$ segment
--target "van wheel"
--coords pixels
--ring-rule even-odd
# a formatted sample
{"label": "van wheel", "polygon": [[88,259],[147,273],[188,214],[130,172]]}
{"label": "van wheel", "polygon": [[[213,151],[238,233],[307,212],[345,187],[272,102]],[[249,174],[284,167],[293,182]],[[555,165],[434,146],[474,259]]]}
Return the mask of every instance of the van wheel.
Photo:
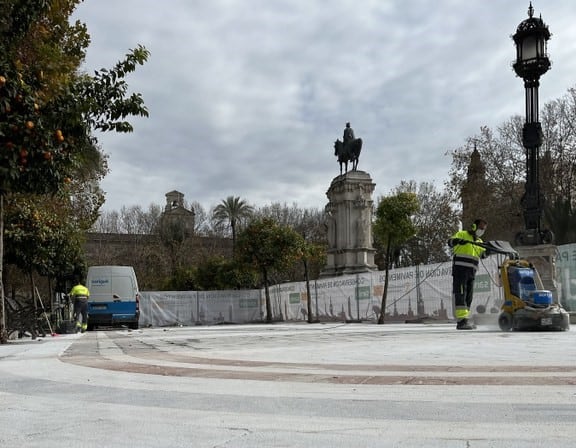
{"label": "van wheel", "polygon": [[132,322],[134,323],[130,323],[128,326],[129,329],[137,330],[139,327],[139,323],[137,322]]}

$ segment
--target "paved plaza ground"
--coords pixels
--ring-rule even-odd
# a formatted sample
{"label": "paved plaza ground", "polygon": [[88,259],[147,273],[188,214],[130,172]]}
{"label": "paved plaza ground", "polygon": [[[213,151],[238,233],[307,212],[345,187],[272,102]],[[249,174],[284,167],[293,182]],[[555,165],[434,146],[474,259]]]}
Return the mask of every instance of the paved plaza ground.
{"label": "paved plaza ground", "polygon": [[23,340],[0,346],[0,447],[7,447],[207,447],[229,448],[258,447],[468,447],[576,447],[576,332],[502,332],[488,321],[475,331],[456,331],[454,324],[310,324],[237,325],[97,331],[79,335],[58,335],[37,341]]}

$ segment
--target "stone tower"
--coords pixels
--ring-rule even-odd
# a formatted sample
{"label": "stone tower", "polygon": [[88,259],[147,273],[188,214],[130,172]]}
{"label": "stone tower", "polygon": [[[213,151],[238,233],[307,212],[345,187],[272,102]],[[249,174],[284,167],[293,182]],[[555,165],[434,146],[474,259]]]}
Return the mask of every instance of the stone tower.
{"label": "stone tower", "polygon": [[184,203],[184,194],[177,191],[173,191],[166,193],[166,203],[164,211],[161,218],[161,227],[165,230],[169,227],[172,231],[176,228],[186,237],[192,236],[194,234],[195,214],[193,210],[186,209]]}
{"label": "stone tower", "polygon": [[184,208],[184,194],[180,192],[174,190],[165,194],[166,199],[165,212],[169,212],[170,210],[175,209],[179,207]]}

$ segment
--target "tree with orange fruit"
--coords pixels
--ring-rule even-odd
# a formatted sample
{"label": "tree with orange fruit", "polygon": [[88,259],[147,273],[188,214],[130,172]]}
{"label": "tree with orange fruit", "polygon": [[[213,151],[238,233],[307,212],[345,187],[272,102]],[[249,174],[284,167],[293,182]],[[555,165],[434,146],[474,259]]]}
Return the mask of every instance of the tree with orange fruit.
{"label": "tree with orange fruit", "polygon": [[[290,226],[282,225],[269,218],[259,218],[251,221],[246,228],[242,230],[238,236],[235,257],[239,264],[248,267],[252,267],[255,271],[260,273],[265,292],[266,321],[271,323],[274,319],[269,289],[269,280],[272,272],[286,270],[295,260],[300,260],[305,256],[306,246],[304,238]],[[282,314],[280,310],[280,316],[275,317],[282,319]]]}
{"label": "tree with orange fruit", "polygon": [[[61,208],[80,205],[69,219],[76,225],[71,230],[62,215],[53,220],[54,214],[38,213],[40,217],[52,216],[50,225],[29,226],[28,241],[20,233],[21,251],[15,259],[34,259],[36,269],[51,265],[50,257],[60,256],[53,252],[42,257],[41,249],[30,243],[34,238],[35,229],[50,230],[56,235],[64,228],[71,239],[76,240],[81,232],[91,225],[103,200],[100,192],[90,191],[83,186],[89,182],[96,183],[107,173],[106,156],[100,152],[93,130],[128,132],[133,130],[127,118],[133,116],[147,116],[148,112],[140,94],[128,94],[125,77],[148,59],[149,52],[140,46],[131,51],[111,69],[96,72],[92,77],[79,72],[90,38],[85,25],[78,22],[69,24],[70,16],[81,0],[62,0],[55,2],[44,0],[4,0],[0,22],[0,321],[0,342],[5,342],[6,332],[3,276],[5,223],[9,239],[15,236],[18,222],[4,222],[4,207],[11,207],[15,210],[24,203],[33,202],[39,211],[45,203],[59,203]],[[9,213],[13,220],[28,214]],[[80,246],[74,241],[73,247]]]}

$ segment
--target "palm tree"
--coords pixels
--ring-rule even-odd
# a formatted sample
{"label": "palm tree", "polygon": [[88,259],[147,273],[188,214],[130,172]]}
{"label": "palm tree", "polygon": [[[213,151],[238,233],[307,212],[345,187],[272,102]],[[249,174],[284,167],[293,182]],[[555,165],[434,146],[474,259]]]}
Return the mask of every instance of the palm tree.
{"label": "palm tree", "polygon": [[244,219],[250,217],[254,210],[246,201],[241,199],[238,197],[229,196],[214,208],[213,217],[216,222],[220,224],[228,221],[231,229],[233,245],[233,251],[235,250],[237,225]]}

